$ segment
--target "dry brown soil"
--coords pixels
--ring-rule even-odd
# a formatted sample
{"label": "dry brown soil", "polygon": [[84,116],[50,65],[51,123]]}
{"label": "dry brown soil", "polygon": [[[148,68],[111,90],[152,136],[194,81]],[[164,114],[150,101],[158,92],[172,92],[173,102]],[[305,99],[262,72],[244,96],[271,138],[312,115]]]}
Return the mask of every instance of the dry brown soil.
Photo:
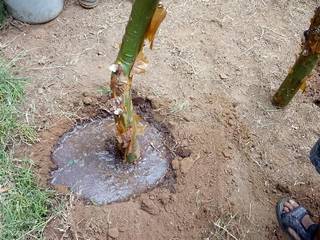
{"label": "dry brown soil", "polygon": [[[159,121],[168,126],[176,142],[172,149],[182,146],[192,151],[191,156],[183,159],[178,157],[174,161],[177,177],[173,188],[162,186],[126,202],[102,206],[89,204],[69,194],[69,200],[65,211],[49,223],[45,231],[46,239],[137,239],[141,240],[162,239],[284,239],[277,225],[273,207],[277,200],[285,196],[292,196],[312,210],[317,218],[320,209],[319,194],[320,178],[308,160],[308,152],[320,135],[320,108],[313,103],[316,93],[308,91],[308,95],[298,94],[290,106],[284,110],[275,109],[270,103],[270,98],[285,76],[299,49],[300,40],[319,1],[311,0],[236,0],[165,0],[164,4],[168,7],[168,15],[159,32],[153,51],[147,53],[150,63],[147,73],[135,78],[134,86],[139,96],[146,97],[152,101],[155,117]],[[68,2],[63,13],[55,20],[44,25],[31,26],[14,22],[1,32],[0,46],[3,53],[8,59],[16,58],[16,72],[30,78],[25,105],[25,119],[39,128],[39,143],[25,149],[25,154],[35,161],[40,182],[47,186],[51,164],[50,153],[59,136],[71,127],[75,119],[86,118],[92,106],[96,109],[101,108],[96,97],[100,94],[99,88],[106,86],[109,78],[108,66],[115,59],[131,6],[130,1],[118,0],[101,0],[101,4],[93,10],[84,10],[73,0]],[[316,85],[317,74],[312,83]]]}

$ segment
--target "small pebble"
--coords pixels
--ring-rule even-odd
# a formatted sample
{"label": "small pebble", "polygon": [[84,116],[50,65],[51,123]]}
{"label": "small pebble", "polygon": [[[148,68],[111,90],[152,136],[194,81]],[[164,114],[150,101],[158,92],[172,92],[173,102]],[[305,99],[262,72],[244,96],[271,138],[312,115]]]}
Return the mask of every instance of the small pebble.
{"label": "small pebble", "polygon": [[43,94],[44,93],[44,89],[42,88],[38,88],[38,92],[39,94]]}
{"label": "small pebble", "polygon": [[171,164],[173,169],[175,170],[179,170],[180,164],[179,160],[178,159],[174,159]]}
{"label": "small pebble", "polygon": [[116,228],[110,228],[108,232],[108,236],[114,239],[117,239],[119,236],[119,230]]}
{"label": "small pebble", "polygon": [[86,105],[91,105],[93,102],[92,98],[88,97],[84,97],[83,99],[83,103]]}
{"label": "small pebble", "polygon": [[194,163],[194,159],[190,157],[186,158],[185,158],[180,162],[181,166],[180,169],[181,167],[181,172],[184,174],[188,173],[192,167]]}
{"label": "small pebble", "polygon": [[222,73],[219,74],[219,75],[222,80],[229,78],[228,77],[226,74]]}

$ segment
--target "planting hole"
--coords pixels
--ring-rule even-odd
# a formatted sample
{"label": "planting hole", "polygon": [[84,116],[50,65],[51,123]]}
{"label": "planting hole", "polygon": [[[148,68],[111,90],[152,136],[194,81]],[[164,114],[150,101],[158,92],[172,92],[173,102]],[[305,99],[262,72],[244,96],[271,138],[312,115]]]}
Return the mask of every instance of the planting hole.
{"label": "planting hole", "polygon": [[123,164],[119,155],[115,149],[115,129],[113,117],[108,118],[95,119],[88,123],[76,125],[71,131],[64,134],[59,140],[52,154],[52,159],[57,166],[57,170],[52,172],[52,184],[66,186],[74,193],[97,204],[104,204],[126,200],[155,187],[163,180],[170,167],[169,153],[165,145],[165,135],[155,127],[144,121],[141,122],[145,128],[144,133],[137,138],[140,144],[141,158],[136,164]]}

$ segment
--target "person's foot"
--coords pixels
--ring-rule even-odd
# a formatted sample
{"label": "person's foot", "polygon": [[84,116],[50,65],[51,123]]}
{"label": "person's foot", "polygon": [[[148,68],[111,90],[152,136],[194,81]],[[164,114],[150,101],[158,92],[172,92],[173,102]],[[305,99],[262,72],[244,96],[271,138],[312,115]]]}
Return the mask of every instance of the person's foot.
{"label": "person's foot", "polygon": [[315,167],[318,173],[320,173],[320,139],[319,139],[312,149],[310,153],[310,159],[313,164]]}
{"label": "person's foot", "polygon": [[[299,204],[294,201],[295,200],[290,199],[284,203],[284,207],[283,212],[287,213],[291,212],[295,209],[299,207]],[[307,229],[313,224],[315,224],[312,220],[309,214],[307,214],[302,218],[301,223],[305,229]],[[300,240],[301,239],[293,229],[289,227],[288,230],[289,234],[296,240]]]}
{"label": "person's foot", "polygon": [[89,9],[96,7],[98,3],[98,0],[78,0],[80,5],[84,8]]}
{"label": "person's foot", "polygon": [[277,205],[277,215],[279,223],[284,231],[292,238],[290,239],[299,240],[308,240],[313,238],[318,227],[318,225],[313,222],[307,210],[298,204],[298,203],[291,199],[282,199]]}

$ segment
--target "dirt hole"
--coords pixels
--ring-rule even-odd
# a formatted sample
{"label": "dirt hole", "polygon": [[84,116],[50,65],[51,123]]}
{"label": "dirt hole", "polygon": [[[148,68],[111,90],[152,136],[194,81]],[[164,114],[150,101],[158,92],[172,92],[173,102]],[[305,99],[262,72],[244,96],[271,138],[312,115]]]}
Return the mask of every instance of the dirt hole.
{"label": "dirt hole", "polygon": [[[58,186],[65,186],[80,197],[91,201],[97,204],[105,204],[127,200],[151,189],[168,180],[172,181],[173,176],[171,169],[171,162],[173,155],[169,147],[170,143],[170,138],[168,130],[162,127],[152,119],[151,104],[142,98],[135,98],[134,103],[138,114],[143,118],[140,123],[144,126],[145,130],[143,135],[138,136],[138,140],[140,144],[141,158],[136,164],[123,164],[116,150],[115,143],[115,129],[113,117],[106,113],[108,108],[103,108],[105,113],[78,123],[70,130],[60,137],[52,153],[52,160],[55,164],[57,168],[52,173],[51,184]],[[106,106],[107,101],[103,104]]]}

